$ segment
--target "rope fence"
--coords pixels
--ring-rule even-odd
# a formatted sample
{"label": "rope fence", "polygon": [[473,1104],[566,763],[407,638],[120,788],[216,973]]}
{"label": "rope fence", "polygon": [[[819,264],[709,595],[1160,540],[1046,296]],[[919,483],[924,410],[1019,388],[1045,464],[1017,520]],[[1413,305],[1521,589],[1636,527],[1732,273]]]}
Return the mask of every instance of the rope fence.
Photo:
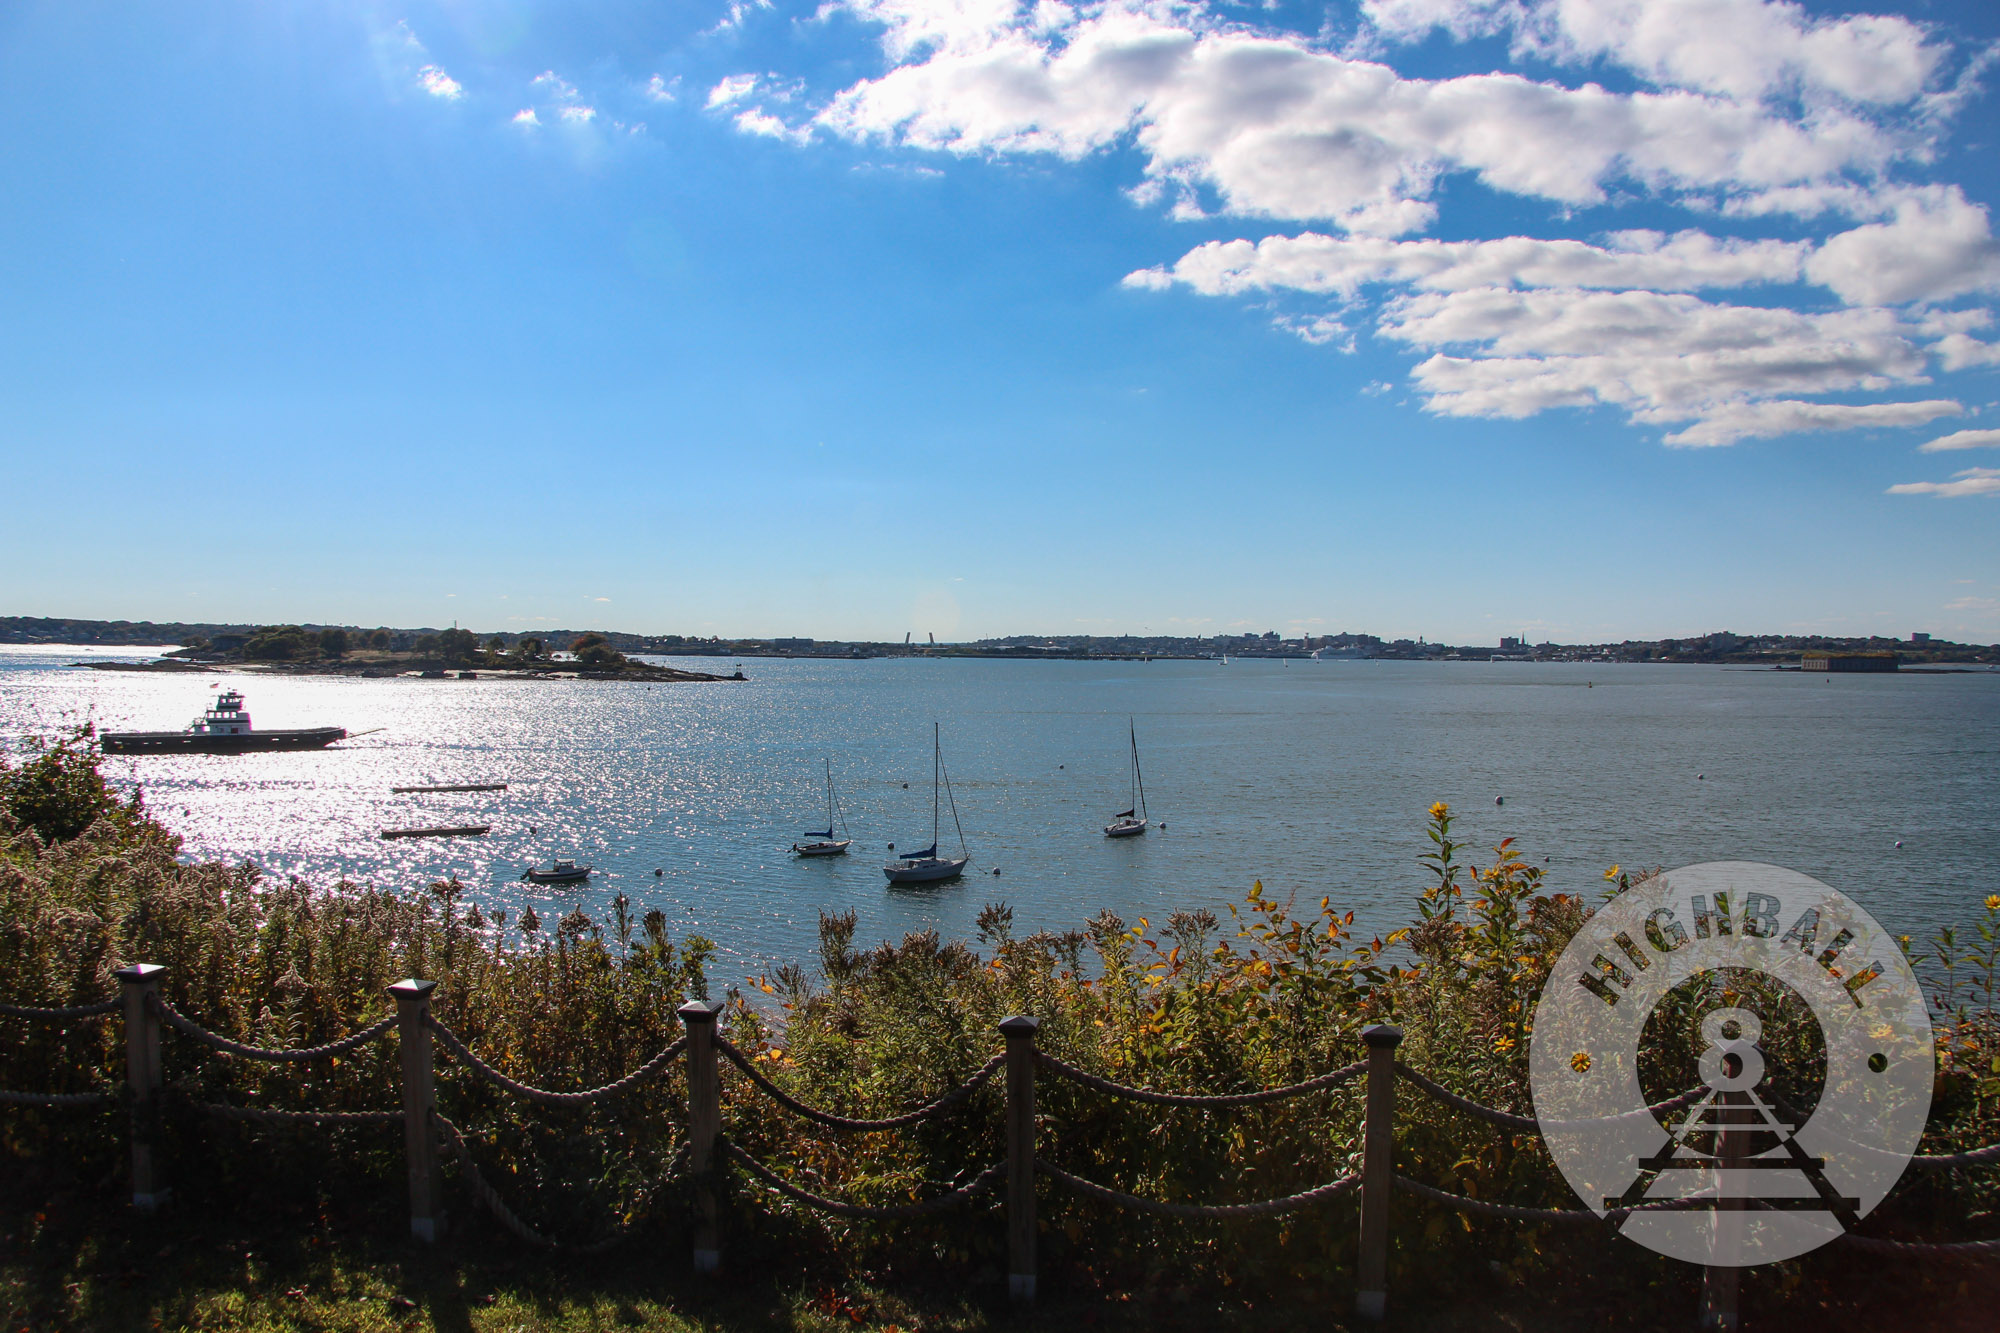
{"label": "rope fence", "polygon": [[965,1204],[989,1190],[1005,1176],[1006,1165],[1001,1163],[987,1168],[966,1184],[929,1199],[902,1205],[873,1206],[851,1203],[811,1193],[780,1176],[731,1141],[723,1138],[718,1145],[725,1156],[758,1180],[786,1197],[832,1215],[853,1220],[890,1221],[914,1220],[934,1215]]}
{"label": "rope fence", "polygon": [[86,1005],[48,1008],[0,1004],[0,1015],[40,1021],[70,1021],[89,1020],[107,1016],[121,1008],[122,1001],[115,999]]}
{"label": "rope fence", "polygon": [[1037,1061],[1039,1066],[1081,1085],[1102,1093],[1147,1104],[1200,1109],[1218,1109],[1264,1103],[1341,1086],[1363,1073],[1367,1067],[1365,1061],[1359,1061],[1306,1081],[1286,1086],[1234,1094],[1175,1094],[1133,1087],[1091,1074],[1050,1054],[1037,1050]]}
{"label": "rope fence", "polygon": [[193,1021],[155,992],[146,997],[148,1005],[176,1031],[219,1053],[271,1063],[303,1062],[336,1057],[370,1043],[386,1035],[396,1022],[394,1014],[345,1038],[314,1047],[279,1049],[252,1046],[214,1032]]}
{"label": "rope fence", "polygon": [[1035,1161],[1036,1170],[1083,1196],[1105,1203],[1159,1216],[1198,1221],[1246,1219],[1287,1213],[1341,1196],[1361,1184],[1361,1174],[1353,1173],[1312,1189],[1288,1196],[1260,1202],[1213,1205],[1182,1204],[1130,1195],[1078,1177],[1038,1157]]}
{"label": "rope fence", "polygon": [[[130,1111],[133,1200],[139,1210],[155,1209],[167,1198],[152,1127],[165,1100],[206,1116],[267,1127],[404,1125],[412,1236],[432,1242],[444,1235],[442,1167],[450,1162],[475,1205],[525,1244],[561,1254],[599,1254],[625,1239],[670,1183],[685,1185],[691,1195],[695,1268],[707,1272],[719,1266],[723,1173],[731,1167],[791,1202],[850,1221],[907,1222],[963,1208],[990,1194],[999,1194],[1008,1237],[1010,1294],[1025,1303],[1035,1296],[1038,1179],[1104,1206],[1191,1223],[1280,1216],[1358,1194],[1360,1203],[1356,1311],[1364,1320],[1382,1319],[1386,1309],[1391,1200],[1398,1193],[1473,1217],[1534,1224],[1621,1226],[1636,1214],[1730,1205],[1756,1210],[1759,1200],[1709,1191],[1608,1209],[1538,1207],[1476,1198],[1400,1174],[1395,1165],[1396,1086],[1401,1081],[1437,1104],[1516,1135],[1670,1114],[1695,1104],[1709,1090],[1699,1087],[1655,1104],[1593,1122],[1546,1122],[1464,1097],[1395,1058],[1402,1032],[1382,1024],[1363,1030],[1364,1059],[1289,1085],[1217,1094],[1171,1092],[1122,1084],[1038,1049],[1038,1019],[1018,1015],[999,1024],[1004,1047],[944,1093],[913,1109],[877,1118],[841,1116],[795,1098],[719,1032],[720,1003],[693,1000],[678,1009],[684,1033],[632,1071],[601,1087],[567,1092],[532,1086],[495,1068],[430,1011],[434,983],[412,980],[389,987],[394,1013],[336,1042],[286,1049],[253,1046],[204,1027],[159,995],[164,968],[142,963],[119,971],[120,1000],[65,1008],[0,1005],[4,1016],[62,1023],[124,1012],[127,1081],[121,1094],[0,1091],[0,1105],[53,1109],[125,1107]],[[1110,1097],[1151,1106],[1224,1112],[1359,1085],[1362,1095],[1359,1167],[1316,1187],[1278,1198],[1220,1203],[1175,1202],[1128,1193],[1072,1173],[1037,1152],[1037,1074]],[[526,1223],[482,1174],[467,1136],[437,1105],[433,1048],[437,1045],[479,1080],[543,1107],[579,1107],[620,1096],[683,1066],[687,1101],[670,1096],[671,1111],[687,1132],[677,1152],[608,1236],[583,1244],[559,1241]],[[916,1125],[968,1106],[996,1081],[1003,1089],[1004,1156],[956,1186],[897,1184],[898,1189],[939,1191],[901,1204],[866,1204],[815,1192],[755,1157],[723,1132],[720,1068],[726,1060],[760,1095],[815,1124],[842,1131],[879,1132]],[[162,1079],[161,1033],[166,1028],[219,1055],[283,1064],[333,1058],[395,1033],[400,1047],[401,1110],[282,1109],[197,1100],[194,1089]],[[1858,1251],[1898,1258],[2000,1256],[2000,1238],[1936,1242],[1888,1240],[1848,1233],[1838,1242]],[[1929,1171],[1972,1168],[2000,1161],[2000,1144],[1909,1158],[1908,1166]],[[1734,1281],[1711,1286],[1733,1304]]]}
{"label": "rope fence", "polygon": [[796,1114],[820,1124],[845,1131],[881,1131],[918,1123],[935,1117],[968,1100],[987,1083],[1004,1062],[1004,1055],[995,1055],[969,1077],[930,1103],[905,1113],[880,1119],[851,1118],[823,1111],[794,1098],[757,1069],[733,1044],[718,1036],[715,1041],[716,1049],[749,1078],[756,1087],[775,1102]]}
{"label": "rope fence", "polygon": [[0,1104],[52,1107],[99,1107],[116,1105],[118,1100],[114,1095],[99,1093],[79,1093],[71,1094],[0,1091]]}
{"label": "rope fence", "polygon": [[577,1106],[619,1095],[663,1073],[687,1045],[687,1037],[678,1038],[641,1066],[622,1078],[597,1088],[574,1092],[561,1092],[538,1088],[514,1079],[490,1065],[475,1053],[448,1028],[433,1017],[427,1017],[426,1023],[432,1035],[456,1058],[487,1081],[507,1091],[544,1105]]}

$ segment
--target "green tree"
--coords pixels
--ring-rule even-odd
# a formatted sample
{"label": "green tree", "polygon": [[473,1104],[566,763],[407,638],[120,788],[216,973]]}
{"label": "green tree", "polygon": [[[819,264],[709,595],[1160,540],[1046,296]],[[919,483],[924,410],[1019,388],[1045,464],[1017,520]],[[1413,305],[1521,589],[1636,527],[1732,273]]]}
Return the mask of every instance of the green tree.
{"label": "green tree", "polygon": [[386,628],[379,628],[369,634],[367,641],[369,647],[373,649],[382,650],[388,649],[392,641],[390,633]]}
{"label": "green tree", "polygon": [[280,661],[303,660],[318,656],[321,650],[318,637],[295,625],[285,626],[265,626],[256,630],[244,645],[242,652],[245,659],[263,661]]}
{"label": "green tree", "polygon": [[325,656],[336,659],[344,657],[350,649],[350,640],[346,630],[339,628],[322,629],[318,637],[319,648]]}
{"label": "green tree", "polygon": [[479,653],[479,642],[476,635],[468,630],[454,628],[441,632],[438,636],[438,651],[445,660],[461,664],[471,662]]}
{"label": "green tree", "polygon": [[0,753],[0,810],[33,830],[47,843],[64,842],[79,836],[101,817],[129,818],[141,812],[139,796],[123,801],[99,773],[94,727],[87,723],[49,743],[34,737],[30,743],[36,752],[16,768]]}

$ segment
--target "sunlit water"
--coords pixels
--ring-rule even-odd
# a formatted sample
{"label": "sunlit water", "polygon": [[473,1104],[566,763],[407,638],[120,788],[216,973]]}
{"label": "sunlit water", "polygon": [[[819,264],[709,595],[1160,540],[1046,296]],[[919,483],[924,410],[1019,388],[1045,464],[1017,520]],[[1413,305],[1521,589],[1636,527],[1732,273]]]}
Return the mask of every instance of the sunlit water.
{"label": "sunlit water", "polygon": [[[1742,857],[1789,865],[1849,891],[1893,929],[1917,932],[1974,915],[2000,860],[2000,675],[1823,676],[1707,667],[1384,662],[1084,663],[957,660],[747,661],[748,683],[682,685],[130,674],[70,668],[71,661],[146,653],[0,648],[0,729],[9,739],[88,718],[112,729],[176,729],[203,708],[213,682],[242,689],[259,727],[381,728],[323,753],[110,758],[108,772],[143,785],[150,807],[186,839],[188,856],[255,862],[269,874],[410,888],[456,874],[484,905],[559,914],[575,904],[602,918],[615,892],[718,941],[723,979],[812,956],[819,909],[854,909],[864,944],[925,927],[966,938],[986,901],[1012,904],[1018,929],[1074,927],[1107,906],[1128,918],[1236,900],[1250,883],[1352,905],[1365,928],[1399,925],[1422,878],[1424,808],[1446,799],[1478,848],[1512,835],[1561,890],[1598,894],[1603,869]],[[930,841],[931,722],[939,721],[973,868],[960,883],[911,890],[885,884],[886,843],[917,849]],[[786,853],[800,833],[822,825],[822,764],[830,758],[856,844],[848,857],[801,862]],[[1128,802],[1127,717],[1136,720],[1154,832],[1113,842],[1099,828]],[[588,887],[556,890],[520,883],[522,868],[557,856],[596,866]],[[490,822],[486,838],[381,841],[381,827]],[[507,792],[397,796],[392,784],[507,781]],[[947,809],[941,842],[958,845]]]}

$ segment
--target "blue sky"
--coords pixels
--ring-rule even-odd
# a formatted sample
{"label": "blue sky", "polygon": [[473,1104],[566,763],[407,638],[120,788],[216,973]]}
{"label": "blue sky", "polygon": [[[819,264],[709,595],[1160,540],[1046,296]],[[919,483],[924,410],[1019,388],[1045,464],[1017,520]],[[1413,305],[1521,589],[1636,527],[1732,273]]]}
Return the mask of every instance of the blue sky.
{"label": "blue sky", "polygon": [[10,501],[0,537],[4,613],[199,620],[281,620],[867,637],[1103,632],[1368,631],[1477,642],[1517,631],[1581,641],[1731,629],[2000,637],[2000,251],[1992,235],[2000,10],[1979,3],[1848,7],[1717,0],[1371,0],[1327,6],[880,0],[819,4],[245,3],[131,7],[61,1],[0,9],[0,448]]}

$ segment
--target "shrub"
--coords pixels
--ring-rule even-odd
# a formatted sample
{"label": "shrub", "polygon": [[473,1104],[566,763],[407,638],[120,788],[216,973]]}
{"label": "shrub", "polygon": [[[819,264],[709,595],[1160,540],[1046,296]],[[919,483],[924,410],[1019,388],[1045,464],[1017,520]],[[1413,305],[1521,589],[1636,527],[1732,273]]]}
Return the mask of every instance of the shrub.
{"label": "shrub", "polygon": [[[975,942],[944,941],[931,931],[858,951],[853,914],[821,916],[815,976],[797,964],[749,980],[763,1004],[727,992],[726,1033],[770,1077],[802,1099],[848,1115],[883,1116],[932,1099],[986,1062],[1002,1016],[1036,1014],[1045,1050],[1116,1081],[1174,1091],[1227,1092],[1295,1082],[1356,1059],[1362,1025],[1392,1019],[1406,1028],[1403,1058],[1466,1096],[1524,1113],[1532,999],[1588,905],[1544,890],[1541,872],[1505,842],[1483,868],[1463,862],[1448,809],[1437,805],[1411,927],[1366,940],[1327,898],[1302,904],[1254,885],[1224,919],[1203,909],[1129,923],[1105,912],[1076,930],[1017,935],[1008,907],[987,906]],[[69,737],[9,770],[0,820],[0,998],[33,1005],[91,1002],[114,992],[113,969],[133,960],[167,964],[170,999],[206,1026],[263,1045],[295,1046],[341,1037],[389,1013],[385,987],[405,975],[437,979],[436,1015],[501,1070],[547,1088],[590,1088],[630,1072],[678,1034],[675,1007],[709,992],[707,939],[672,940],[658,910],[637,921],[622,894],[603,924],[576,910],[553,922],[467,906],[455,880],[405,895],[344,883],[326,889],[265,881],[253,867],[182,863],[177,838],[98,784],[88,738]],[[1123,1191],[1172,1200],[1231,1202],[1284,1195],[1345,1175],[1357,1162],[1360,1086],[1221,1113],[1140,1106],[1049,1077],[1038,1088],[1041,1155]],[[542,1108],[500,1093],[440,1054],[439,1105],[466,1132],[485,1172],[532,1225],[579,1240],[630,1220],[671,1230],[688,1214],[658,1189],[684,1124],[675,1075],[584,1110]],[[1320,1208],[1272,1220],[1166,1223],[1052,1191],[1043,1205],[1042,1266],[1053,1284],[1301,1287],[1344,1282],[1354,1260],[1352,1208]],[[1003,1155],[997,1080],[961,1111],[893,1133],[841,1135],[800,1121],[728,1075],[723,1116],[731,1140],[813,1190],[870,1203],[904,1203],[966,1180]],[[281,1197],[310,1199],[337,1216],[402,1207],[400,1143],[370,1130],[277,1133],[169,1116],[163,1149],[185,1204],[244,1212]],[[734,1240],[791,1267],[812,1255],[885,1273],[1000,1271],[1003,1233],[979,1208],[888,1227],[831,1220],[757,1190],[728,1209]],[[1974,931],[1937,940],[1940,1081],[1929,1147],[1945,1151],[2000,1137],[2000,1056],[1991,1007],[2000,946],[2000,894]],[[1439,1292],[1494,1271],[1540,1281],[1575,1266],[1658,1281],[1666,1263],[1609,1238],[1560,1241],[1538,1226],[1474,1222],[1406,1197],[1397,1203],[1397,1278]],[[1480,1199],[1574,1207],[1535,1135],[1506,1134],[1410,1096],[1398,1106],[1398,1169]],[[171,1036],[166,1054],[171,1101],[371,1110],[397,1106],[394,1047],[382,1041],[333,1062],[290,1067],[217,1059]],[[116,1024],[32,1028],[0,1047],[0,1087],[62,1091],[117,1088],[123,1062]],[[6,1110],[6,1148],[21,1180],[56,1170],[96,1180],[112,1208],[124,1134],[119,1120]],[[1894,1224],[1959,1234],[1993,1205],[1992,1186],[1931,1178],[1887,1205]],[[67,813],[44,828],[23,817],[52,805]]]}

